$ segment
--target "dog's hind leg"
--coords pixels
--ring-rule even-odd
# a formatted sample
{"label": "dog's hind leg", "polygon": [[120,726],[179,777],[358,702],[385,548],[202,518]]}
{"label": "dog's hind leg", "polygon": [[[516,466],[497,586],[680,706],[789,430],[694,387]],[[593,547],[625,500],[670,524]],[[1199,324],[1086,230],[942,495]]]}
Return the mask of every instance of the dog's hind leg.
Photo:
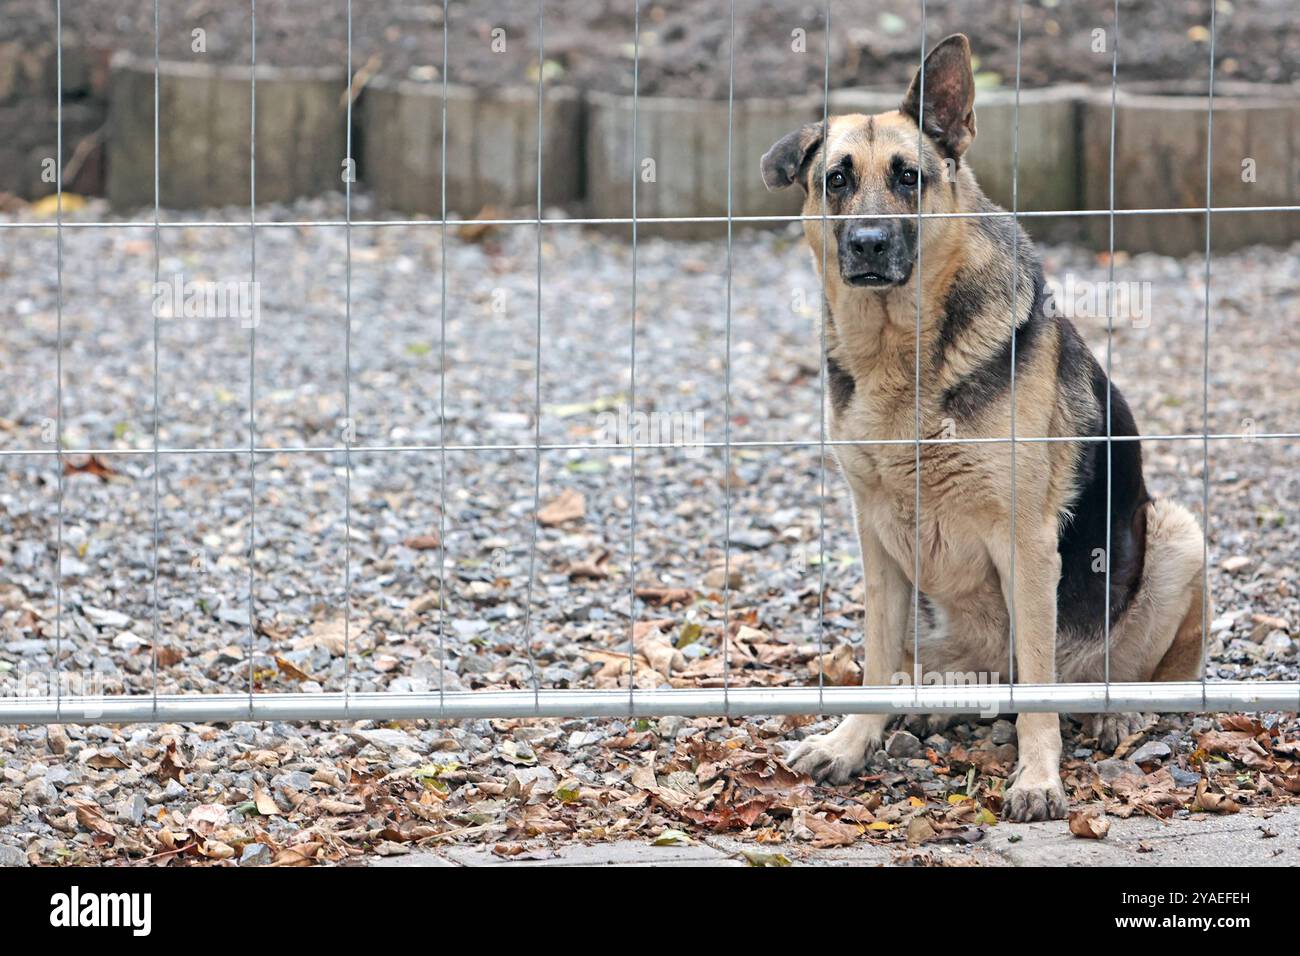
{"label": "dog's hind leg", "polygon": [[[1199,573],[1185,591],[1186,609],[1172,639],[1150,673],[1149,681],[1199,681],[1202,669],[1203,647],[1203,588]],[[1096,737],[1098,749],[1104,753],[1113,753],[1125,738],[1150,726],[1152,720],[1142,714],[1130,713],[1088,715],[1083,724],[1085,737]],[[1157,648],[1165,645],[1156,643]]]}
{"label": "dog's hind leg", "polygon": [[[865,574],[865,656],[863,670],[863,686],[896,684],[900,682],[904,657],[903,648],[911,602],[911,585],[898,564],[887,554],[874,533],[857,520]],[[789,767],[809,775],[819,782],[838,784],[848,782],[864,768],[867,759],[880,745],[889,714],[858,714],[848,716],[830,733],[811,736],[799,744],[786,759]],[[904,682],[912,683],[909,670]]]}
{"label": "dog's hind leg", "polygon": [[[1195,681],[1201,678],[1203,657],[1204,588],[1203,539],[1199,525],[1191,512],[1172,502],[1159,498],[1148,506],[1147,545],[1142,582],[1136,597],[1112,628],[1112,674],[1117,681]],[[1147,724],[1138,714],[1094,714],[1083,721],[1085,736],[1097,738],[1099,750],[1111,754],[1123,738]],[[1100,674],[1079,675],[1083,679],[1100,679]]]}

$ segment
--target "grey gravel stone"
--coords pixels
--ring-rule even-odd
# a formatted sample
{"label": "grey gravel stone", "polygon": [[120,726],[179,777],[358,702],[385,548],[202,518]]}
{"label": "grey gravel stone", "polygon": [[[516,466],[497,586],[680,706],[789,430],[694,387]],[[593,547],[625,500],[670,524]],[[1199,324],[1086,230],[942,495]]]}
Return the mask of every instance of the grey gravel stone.
{"label": "grey gravel stone", "polygon": [[1144,771],[1135,763],[1129,760],[1113,758],[1097,762],[1095,768],[1103,782],[1112,783],[1124,776],[1129,775],[1144,776]]}
{"label": "grey gravel stone", "polygon": [[268,846],[262,843],[249,843],[244,846],[238,861],[238,866],[261,866],[268,865],[272,860],[272,855]]}
{"label": "grey gravel stone", "polygon": [[1184,788],[1194,788],[1201,779],[1201,774],[1184,770],[1176,766],[1172,766],[1168,768],[1177,786]]}
{"label": "grey gravel stone", "polygon": [[1163,760],[1171,755],[1172,751],[1168,744],[1161,741],[1148,741],[1131,754],[1128,759],[1133,763],[1140,764]]}
{"label": "grey gravel stone", "polygon": [[911,757],[919,753],[922,748],[920,740],[911,732],[904,730],[899,730],[891,734],[886,742],[885,751],[889,756],[896,759]]}
{"label": "grey gravel stone", "polygon": [[4,844],[0,844],[0,867],[15,867],[28,866],[29,862],[25,851],[20,848]]}
{"label": "grey gravel stone", "polygon": [[297,770],[279,774],[271,779],[271,787],[275,790],[291,789],[298,791],[304,791],[310,789],[313,783],[311,775],[303,771]]}
{"label": "grey gravel stone", "polygon": [[57,794],[52,784],[43,777],[30,780],[23,789],[23,802],[40,807],[48,806],[57,799]]}
{"label": "grey gravel stone", "polygon": [[164,800],[167,801],[178,799],[187,795],[187,789],[175,779],[170,779],[164,789],[162,795]]}
{"label": "grey gravel stone", "polygon": [[423,749],[420,741],[404,731],[393,729],[375,729],[371,730],[354,731],[350,734],[360,742],[370,744],[384,751],[392,751],[402,748],[414,750]]}
{"label": "grey gravel stone", "polygon": [[990,739],[993,744],[1000,745],[1015,742],[1017,737],[1015,724],[1010,721],[1003,719],[999,719],[993,722],[990,733]]}

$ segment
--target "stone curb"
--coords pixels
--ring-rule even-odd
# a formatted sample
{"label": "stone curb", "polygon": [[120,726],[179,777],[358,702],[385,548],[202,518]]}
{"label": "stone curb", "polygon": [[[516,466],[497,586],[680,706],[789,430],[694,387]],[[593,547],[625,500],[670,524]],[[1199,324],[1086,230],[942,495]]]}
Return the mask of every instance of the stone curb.
{"label": "stone curb", "polygon": [[[161,205],[168,207],[248,205],[250,198],[250,145],[251,83],[248,67],[163,61],[160,67],[159,156]],[[283,149],[259,149],[256,158],[256,201],[279,202],[341,189],[346,143],[345,70],[341,68],[283,68],[259,66],[256,71],[258,132],[275,130],[281,137]],[[108,172],[107,195],[114,208],[129,209],[154,203],[154,64],[119,53],[113,60],[109,96]]]}
{"label": "stone curb", "polygon": [[[543,99],[542,204],[597,218],[630,218],[635,168],[637,217],[726,217],[729,203],[733,216],[791,216],[799,212],[799,190],[769,193],[759,178],[758,158],[781,134],[822,116],[821,95],[735,101],[731,111],[731,168],[727,168],[727,102],[651,96],[638,97],[635,161],[630,96],[548,86]],[[161,202],[171,207],[246,205],[249,199],[249,83],[247,67],[166,62],[162,63]],[[537,95],[535,87],[483,90],[452,84],[447,90],[447,213],[468,218],[493,208],[502,216],[532,215],[537,201]],[[1017,204],[1021,211],[1109,208],[1111,91],[1069,85],[1020,92]],[[1116,97],[1115,208],[1199,208],[1205,205],[1206,111],[1204,84],[1123,84]],[[441,217],[442,85],[375,79],[354,104],[354,145],[360,185],[374,194],[378,208],[409,216]],[[1215,206],[1300,205],[1300,87],[1224,82],[1215,85],[1212,193]],[[281,202],[338,189],[346,144],[343,70],[258,67],[258,130],[291,130],[282,149],[259,151],[257,200]],[[153,66],[119,52],[108,79],[107,195],[119,210],[153,204]],[[969,157],[987,194],[1008,209],[1013,203],[1011,161],[1016,134],[1014,91],[981,91],[977,106],[978,136]],[[1204,214],[1115,217],[1116,248],[1188,255],[1204,249]],[[1229,249],[1255,242],[1283,244],[1300,239],[1300,215],[1232,213],[1214,217],[1214,248]],[[1026,224],[1036,239],[1081,241],[1103,249],[1109,242],[1110,216],[1032,217]],[[830,113],[888,110],[897,104],[898,92],[854,89],[830,93]],[[717,238],[726,234],[725,222],[641,224],[638,233]],[[35,66],[14,63],[6,86],[19,90]],[[1243,162],[1252,162],[1254,182],[1243,181]]]}

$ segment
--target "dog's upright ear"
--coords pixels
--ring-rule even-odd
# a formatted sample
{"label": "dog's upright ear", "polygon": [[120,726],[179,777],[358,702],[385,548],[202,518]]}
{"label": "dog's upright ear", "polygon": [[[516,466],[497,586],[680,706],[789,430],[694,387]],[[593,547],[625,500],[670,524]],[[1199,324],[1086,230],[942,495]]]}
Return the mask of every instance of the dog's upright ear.
{"label": "dog's upright ear", "polygon": [[820,121],[806,124],[778,140],[761,158],[761,169],[763,181],[768,190],[773,191],[787,187],[797,180],[806,190],[807,186],[803,176],[805,169],[824,139],[824,124]]}
{"label": "dog's upright ear", "polygon": [[901,112],[911,117],[954,158],[959,158],[969,146],[976,134],[974,105],[975,85],[971,62],[971,51],[968,39],[964,34],[953,34],[943,40],[929,52],[924,62],[924,101],[922,105],[922,70],[918,70],[900,107]]}

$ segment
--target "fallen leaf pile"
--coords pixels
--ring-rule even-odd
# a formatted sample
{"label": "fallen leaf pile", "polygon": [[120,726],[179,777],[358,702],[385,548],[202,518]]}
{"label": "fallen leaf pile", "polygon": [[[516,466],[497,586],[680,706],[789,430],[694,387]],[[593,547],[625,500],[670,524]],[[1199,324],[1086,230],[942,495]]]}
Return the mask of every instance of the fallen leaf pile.
{"label": "fallen leaf pile", "polygon": [[[679,846],[722,836],[740,838],[750,865],[786,865],[806,852],[869,843],[892,848],[897,862],[912,865],[969,865],[975,858],[952,851],[978,843],[998,821],[1016,749],[1002,730],[972,721],[938,735],[921,740],[900,729],[899,757],[874,765],[849,785],[824,788],[787,767],[782,746],[813,718],[773,718],[763,721],[663,718],[651,721],[514,720],[343,726],[243,733],[249,745],[220,760],[211,749],[224,733],[215,727],[162,725],[143,746],[124,746],[120,735],[78,748],[61,727],[50,731],[50,768],[74,761],[79,773],[41,813],[50,833],[26,848],[33,862],[110,864],[312,866],[459,844],[479,846],[510,859],[545,859],[561,844],[625,840]],[[1177,753],[1148,772],[1135,762],[1098,753],[1067,761],[1063,775],[1072,804],[1067,830],[1082,839],[1106,839],[1112,817],[1237,813],[1300,802],[1300,734],[1278,718],[1234,715],[1211,721],[1199,717],[1194,749]],[[637,653],[648,672],[677,673],[676,653],[659,627],[645,626],[638,634]],[[39,796],[0,788],[0,823],[9,804]],[[233,773],[236,786],[215,788],[211,781],[222,771]]]}

